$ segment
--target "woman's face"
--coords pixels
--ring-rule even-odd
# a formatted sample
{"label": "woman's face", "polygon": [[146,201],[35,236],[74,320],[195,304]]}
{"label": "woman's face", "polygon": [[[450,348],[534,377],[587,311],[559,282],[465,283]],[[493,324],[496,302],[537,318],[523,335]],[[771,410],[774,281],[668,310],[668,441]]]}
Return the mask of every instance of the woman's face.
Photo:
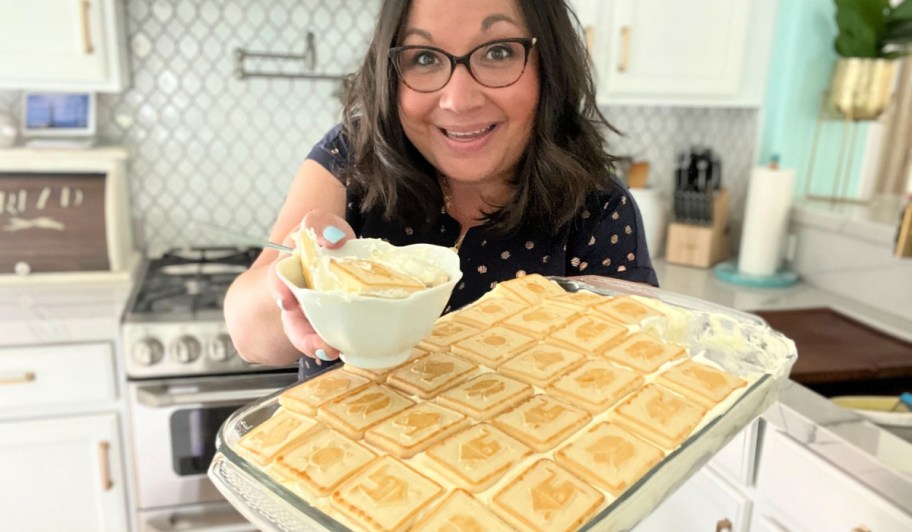
{"label": "woman's face", "polygon": [[[463,65],[457,65],[448,83],[441,89],[427,93],[418,92],[399,82],[399,114],[405,133],[422,155],[444,175],[456,181],[484,184],[513,178],[517,163],[530,139],[539,97],[539,75],[534,47],[521,77],[511,86],[490,89],[476,81]],[[413,0],[401,45],[433,46],[460,57],[490,40],[532,37],[515,0]]]}

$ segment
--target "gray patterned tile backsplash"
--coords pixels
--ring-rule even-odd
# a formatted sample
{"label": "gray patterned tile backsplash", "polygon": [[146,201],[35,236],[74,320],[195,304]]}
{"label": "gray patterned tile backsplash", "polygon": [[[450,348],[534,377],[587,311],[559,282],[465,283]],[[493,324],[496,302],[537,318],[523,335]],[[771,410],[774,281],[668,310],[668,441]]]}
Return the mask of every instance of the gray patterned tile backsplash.
{"label": "gray patterned tile backsplash", "polygon": [[[188,223],[196,218],[257,239],[265,238],[297,169],[312,146],[340,119],[339,81],[249,78],[242,80],[235,77],[234,52],[238,47],[249,51],[304,54],[307,32],[315,33],[316,72],[343,73],[354,71],[370,37],[379,0],[126,0],[126,12],[133,86],[121,94],[99,96],[98,129],[101,143],[123,145],[131,154],[128,165],[133,215],[140,233],[137,237],[152,255],[170,247],[243,243],[237,239],[195,228]],[[732,208],[737,225],[743,206],[747,180],[754,156],[757,121],[757,110],[659,107],[611,107],[604,110],[608,119],[624,133],[624,137],[610,136],[612,152],[651,161],[651,183],[670,196],[675,153],[694,144],[710,146],[722,156],[723,178],[732,192]],[[245,64],[257,70],[298,72],[301,62],[253,61]],[[0,110],[17,113],[19,92],[0,91]],[[740,227],[733,227],[732,236],[740,234]]]}

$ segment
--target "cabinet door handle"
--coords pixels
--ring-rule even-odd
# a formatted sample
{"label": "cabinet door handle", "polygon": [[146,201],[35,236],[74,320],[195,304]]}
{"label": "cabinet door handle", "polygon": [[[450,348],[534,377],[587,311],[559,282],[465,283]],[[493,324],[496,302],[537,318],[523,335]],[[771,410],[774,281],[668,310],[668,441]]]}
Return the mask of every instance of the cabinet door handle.
{"label": "cabinet door handle", "polygon": [[110,473],[110,464],[109,455],[110,443],[106,441],[101,441],[98,449],[101,477],[101,484],[103,491],[109,491],[113,486],[113,482]]}
{"label": "cabinet door handle", "polygon": [[5,385],[22,384],[32,382],[36,380],[36,374],[33,372],[25,372],[19,375],[5,376],[0,373],[0,385]]}
{"label": "cabinet door handle", "polygon": [[852,532],[871,532],[870,528],[862,524],[852,529]]}
{"label": "cabinet door handle", "polygon": [[733,526],[730,520],[726,518],[723,518],[716,523],[716,532],[732,532]]}
{"label": "cabinet door handle", "polygon": [[95,51],[91,40],[90,23],[89,17],[91,8],[90,4],[90,0],[80,0],[81,6],[81,18],[82,26],[83,46],[85,54],[91,54]]}
{"label": "cabinet door handle", "polygon": [[594,48],[594,28],[591,26],[586,26],[584,29],[584,33],[586,48],[591,58]]}
{"label": "cabinet door handle", "polygon": [[631,30],[629,26],[625,26],[621,28],[620,35],[621,40],[620,59],[617,68],[618,72],[623,72],[627,71],[629,64],[630,40],[630,34]]}

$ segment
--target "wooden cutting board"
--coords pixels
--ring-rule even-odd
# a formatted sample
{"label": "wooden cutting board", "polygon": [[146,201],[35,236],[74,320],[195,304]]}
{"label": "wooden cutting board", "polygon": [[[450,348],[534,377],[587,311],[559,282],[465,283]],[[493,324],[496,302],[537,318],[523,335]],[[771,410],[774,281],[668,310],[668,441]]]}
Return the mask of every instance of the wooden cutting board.
{"label": "wooden cutting board", "polygon": [[912,389],[912,343],[891,336],[829,308],[811,308],[790,310],[753,312],[768,322],[772,328],[781,332],[796,342],[798,358],[789,377],[825,395],[835,395],[847,393],[875,393],[879,394],[898,393]]}

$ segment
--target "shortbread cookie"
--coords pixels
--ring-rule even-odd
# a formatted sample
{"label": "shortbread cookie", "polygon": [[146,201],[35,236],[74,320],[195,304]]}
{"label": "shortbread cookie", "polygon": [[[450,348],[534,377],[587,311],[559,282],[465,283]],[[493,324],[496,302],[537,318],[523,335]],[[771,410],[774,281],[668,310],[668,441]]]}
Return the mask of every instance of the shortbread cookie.
{"label": "shortbread cookie", "polygon": [[450,355],[434,352],[400,367],[387,377],[387,383],[391,386],[409,394],[417,395],[426,399],[430,398],[472,376],[477,371],[477,366],[459,358]]}
{"label": "shortbread cookie", "polygon": [[496,326],[451,345],[452,353],[468,360],[494,368],[511,358],[520,352],[536,343],[536,339],[521,333],[500,326]]}
{"label": "shortbread cookie", "polygon": [[365,432],[365,441],[391,453],[400,458],[409,458],[440,440],[466,427],[470,420],[463,414],[432,403],[425,402],[415,405],[372,427]]}
{"label": "shortbread cookie", "polygon": [[589,413],[548,395],[536,395],[518,406],[492,419],[494,425],[539,452],[544,452],[553,448],[587,423],[592,418]]}
{"label": "shortbread cookie", "polygon": [[541,459],[514,478],[492,498],[492,509],[509,524],[523,531],[545,531],[554,532],[576,530],[586,523],[593,517],[604,500],[604,496],[594,488],[588,485],[559,465],[548,459]]}
{"label": "shortbread cookie", "polygon": [[244,457],[262,466],[267,465],[281,450],[301,437],[320,431],[323,427],[316,420],[298,415],[284,408],[280,408],[267,420],[254,428],[238,440],[235,450]]}
{"label": "shortbread cookie", "polygon": [[737,389],[746,386],[746,381],[738,377],[716,369],[705,364],[688,360],[662,373],[658,378],[657,382],[695,401],[708,408],[716,405]]}
{"label": "shortbread cookie", "polygon": [[311,416],[315,415],[318,407],[330,401],[354,392],[366,386],[369,382],[367,378],[336,370],[330,370],[316,377],[299,384],[281,393],[279,397],[279,404],[300,414]]}
{"label": "shortbread cookie", "polygon": [[480,300],[475,303],[452,314],[452,319],[480,329],[485,329],[494,325],[527,308],[526,304],[502,297],[487,297]]}
{"label": "shortbread cookie", "polygon": [[606,360],[587,360],[579,367],[566,374],[547,387],[547,392],[565,400],[570,403],[584,408],[593,414],[597,414],[605,411],[624,397],[644,385],[644,378],[635,372],[615,365]]}
{"label": "shortbread cookie", "polygon": [[497,481],[522,459],[532,453],[527,446],[487,423],[480,423],[429,448],[424,455],[432,466],[443,474],[453,483],[475,493],[485,490]]}
{"label": "shortbread cookie", "polygon": [[494,373],[483,373],[468,381],[463,383],[440,394],[436,399],[438,403],[468,415],[477,420],[485,420],[515,405],[532,396],[534,391],[531,385]]}
{"label": "shortbread cookie", "polygon": [[332,492],[330,499],[332,506],[353,523],[364,529],[375,531],[397,531],[406,529],[415,519],[417,514],[445,492],[441,486],[392,456],[381,456]]}
{"label": "shortbread cookie", "polygon": [[385,386],[376,384],[371,384],[355,393],[335,400],[322,406],[318,412],[318,418],[352,439],[360,439],[366,429],[412,406],[414,402]]}
{"label": "shortbread cookie", "polygon": [[464,490],[457,488],[438,505],[412,527],[412,532],[438,532],[443,531],[464,532],[512,532],[512,528],[508,526],[481,502]]}
{"label": "shortbread cookie", "polygon": [[584,312],[594,306],[602,303],[606,301],[606,296],[601,295],[585,290],[579,290],[575,292],[567,292],[559,295],[553,296],[547,300],[579,312]]}
{"label": "shortbread cookie", "polygon": [[286,448],[276,458],[272,466],[290,483],[293,490],[317,497],[326,496],[342,482],[375,458],[375,453],[331,428],[305,439],[300,439],[293,445]]}
{"label": "shortbread cookie", "polygon": [[667,343],[654,336],[643,333],[634,333],[615,346],[611,347],[602,353],[605,358],[644,374],[652,373],[657,370],[665,363],[682,358],[686,355],[684,348],[678,345]]}
{"label": "shortbread cookie", "polygon": [[380,383],[384,383],[388,375],[394,371],[411,362],[426,355],[428,351],[414,347],[411,352],[410,358],[406,361],[399,365],[391,368],[371,369],[360,368],[349,364],[344,364],[342,368],[344,371],[367,378],[374,382]]}
{"label": "shortbread cookie", "polygon": [[447,320],[438,320],[433,327],[431,331],[418,345],[418,347],[430,352],[447,352],[452,344],[458,341],[469,337],[480,332],[480,329],[468,325],[451,319]]}
{"label": "shortbread cookie", "polygon": [[578,476],[618,496],[632,485],[664,457],[662,451],[614,424],[608,423],[600,423],[572,442],[557,450],[554,454],[556,461]]}
{"label": "shortbread cookie", "polygon": [[617,423],[663,449],[672,450],[678,447],[700,422],[706,413],[706,409],[694,402],[677,395],[664,387],[654,384],[648,384],[618,405],[611,415]]}
{"label": "shortbread cookie", "polygon": [[499,366],[498,372],[540,387],[545,387],[559,377],[577,366],[587,359],[581,353],[546,343],[540,343],[526,350]]}
{"label": "shortbread cookie", "polygon": [[522,311],[503,321],[503,325],[510,328],[539,339],[545,337],[548,333],[569,322],[570,318],[579,312],[546,300],[528,309]]}
{"label": "shortbread cookie", "polygon": [[574,319],[568,324],[558,329],[549,335],[549,341],[561,346],[593,356],[624,337],[627,333],[627,328],[617,323],[593,314],[584,314]]}
{"label": "shortbread cookie", "polygon": [[556,283],[539,274],[531,274],[499,283],[495,289],[510,294],[519,299],[531,304],[537,303],[547,298],[561,294],[565,291]]}
{"label": "shortbread cookie", "polygon": [[425,289],[425,285],[418,279],[408,275],[394,271],[379,263],[367,259],[345,258],[338,259],[330,258],[328,266],[329,271],[338,280],[343,290],[350,293],[361,294],[382,294],[386,292],[401,294],[405,295]]}
{"label": "shortbread cookie", "polygon": [[647,318],[662,315],[659,311],[635,300],[630,296],[618,296],[592,307],[595,311],[600,313],[611,319],[623,324],[633,325],[638,324]]}

